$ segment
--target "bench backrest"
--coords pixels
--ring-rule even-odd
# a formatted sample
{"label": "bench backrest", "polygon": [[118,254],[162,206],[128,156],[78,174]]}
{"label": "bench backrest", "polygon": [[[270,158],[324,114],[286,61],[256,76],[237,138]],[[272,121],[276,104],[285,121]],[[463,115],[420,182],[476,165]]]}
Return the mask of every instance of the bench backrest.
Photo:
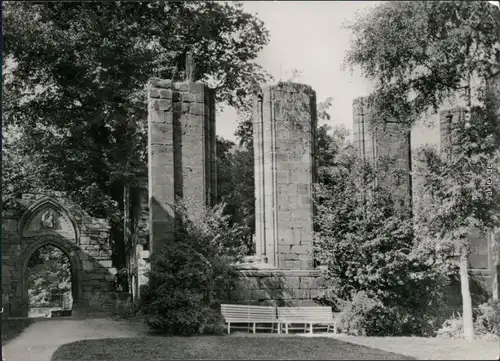
{"label": "bench backrest", "polygon": [[332,311],[331,307],[317,306],[308,306],[306,307],[278,307],[277,310],[279,319],[313,320],[330,321],[334,321],[334,315]]}
{"label": "bench backrest", "polygon": [[221,312],[222,316],[226,319],[276,319],[276,308],[271,306],[257,306],[245,305],[225,304],[221,304]]}

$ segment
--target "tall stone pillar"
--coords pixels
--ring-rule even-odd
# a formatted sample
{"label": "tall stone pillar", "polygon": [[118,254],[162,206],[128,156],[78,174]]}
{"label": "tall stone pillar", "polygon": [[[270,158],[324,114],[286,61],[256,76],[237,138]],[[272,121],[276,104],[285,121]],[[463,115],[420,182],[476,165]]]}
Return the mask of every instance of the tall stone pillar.
{"label": "tall stone pillar", "polygon": [[395,178],[392,174],[383,172],[377,172],[376,179],[379,185],[384,185],[387,189],[391,189],[396,201],[396,207],[403,207],[410,210],[412,206],[411,151],[411,145],[410,132],[404,124],[396,121],[388,121],[382,125],[375,125],[372,120],[369,101],[368,97],[359,97],[353,100],[353,145],[357,152],[359,157],[379,168],[379,162],[383,160],[388,162],[389,170],[397,170],[402,172],[401,177]]}
{"label": "tall stone pillar", "polygon": [[152,253],[161,247],[164,240],[173,236],[175,221],[172,206],[178,197],[199,205],[212,204],[216,198],[215,140],[215,93],[204,84],[193,82],[173,82],[169,80],[153,79],[149,82],[148,97],[148,151],[149,175],[150,244]]}
{"label": "tall stone pillar", "polygon": [[373,161],[376,159],[376,154],[377,150],[375,148],[377,144],[375,139],[375,135],[372,131],[369,119],[370,119],[370,109],[368,99],[368,97],[358,97],[353,100],[353,145],[356,150],[359,157],[366,160]]}
{"label": "tall stone pillar", "polygon": [[282,83],[277,85],[264,87],[254,100],[253,127],[255,166],[256,228],[256,245],[257,257],[270,266],[282,269],[313,269],[312,241],[313,231],[313,214],[312,185],[315,180],[314,148],[316,123],[316,94],[309,86],[292,83]]}
{"label": "tall stone pillar", "polygon": [[465,120],[465,107],[454,107],[456,108],[442,110],[439,112],[440,128],[440,152],[445,156],[451,156],[456,148],[460,146],[458,136],[458,130],[464,126]]}

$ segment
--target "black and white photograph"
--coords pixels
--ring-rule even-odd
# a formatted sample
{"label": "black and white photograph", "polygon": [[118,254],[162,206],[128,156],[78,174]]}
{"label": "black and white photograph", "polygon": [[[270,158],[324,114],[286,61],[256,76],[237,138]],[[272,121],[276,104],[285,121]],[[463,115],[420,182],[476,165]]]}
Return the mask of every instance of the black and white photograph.
{"label": "black and white photograph", "polygon": [[51,1],[11,1],[2,1],[2,112],[1,211],[2,298],[1,309],[2,361],[300,360],[500,360],[500,1]]}

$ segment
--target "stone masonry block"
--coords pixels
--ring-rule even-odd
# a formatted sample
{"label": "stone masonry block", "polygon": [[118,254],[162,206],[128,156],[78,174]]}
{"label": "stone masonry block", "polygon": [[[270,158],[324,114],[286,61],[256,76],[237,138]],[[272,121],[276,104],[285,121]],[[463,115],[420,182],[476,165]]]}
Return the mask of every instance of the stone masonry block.
{"label": "stone masonry block", "polygon": [[172,90],[168,89],[160,89],[159,91],[159,95],[161,99],[171,99],[173,98],[173,94]]}
{"label": "stone masonry block", "polygon": [[198,103],[203,103],[205,99],[205,95],[202,93],[195,93],[195,102]]}
{"label": "stone masonry block", "polygon": [[[149,140],[151,145],[173,145],[173,138],[172,140],[173,134],[172,124],[160,123],[150,123],[150,136]],[[172,151],[170,149],[166,149],[166,152]],[[157,150],[158,148],[154,149]]]}
{"label": "stone masonry block", "polygon": [[259,277],[246,277],[242,278],[237,281],[237,286],[235,286],[239,289],[259,289],[260,287]]}
{"label": "stone masonry block", "polygon": [[298,276],[288,276],[290,277],[286,277],[286,283],[285,288],[290,289],[296,289],[300,288],[300,277]]}
{"label": "stone masonry block", "polygon": [[182,96],[182,101],[185,102],[190,102],[194,103],[196,100],[195,94],[189,93],[183,93]]}
{"label": "stone masonry block", "polygon": [[294,247],[291,245],[280,243],[278,246],[278,250],[279,254],[285,254],[290,253],[291,247]]}
{"label": "stone masonry block", "polygon": [[291,253],[299,254],[303,255],[307,255],[309,252],[309,251],[308,247],[301,245],[296,245],[296,244],[291,246]]}
{"label": "stone masonry block", "polygon": [[293,289],[294,298],[301,300],[305,299],[309,299],[311,296],[311,290],[309,289]]}
{"label": "stone masonry block", "polygon": [[186,82],[175,82],[173,85],[174,89],[183,92],[187,92],[189,90],[189,86],[190,84]]}
{"label": "stone masonry block", "polygon": [[155,164],[155,165],[151,167],[153,168],[150,172],[150,176],[152,181],[154,181],[154,184],[158,185],[162,185],[171,189],[172,189],[174,182],[172,169],[164,169],[166,168]]}
{"label": "stone masonry block", "polygon": [[255,300],[267,300],[272,299],[272,292],[262,289],[256,289],[251,291],[251,298]]}
{"label": "stone masonry block", "polygon": [[158,99],[157,101],[156,99],[156,104],[153,106],[157,107],[158,111],[171,111],[172,109],[172,101],[168,99]]}
{"label": "stone masonry block", "polygon": [[312,277],[302,276],[300,279],[300,288],[303,289],[316,289],[318,286],[318,278],[316,277]]}
{"label": "stone masonry block", "polygon": [[154,78],[150,80],[150,86],[153,87],[169,89],[172,88],[172,81],[163,79]]}
{"label": "stone masonry block", "polygon": [[252,294],[250,290],[236,289],[234,290],[230,290],[230,298],[233,300],[237,301],[241,300],[252,299]]}
{"label": "stone masonry block", "polygon": [[204,94],[205,90],[205,86],[203,83],[195,82],[190,82],[188,85],[189,92],[193,93],[194,94]]}
{"label": "stone masonry block", "polygon": [[195,103],[191,105],[190,113],[197,115],[201,115],[205,114],[205,107],[202,105],[204,104]]}

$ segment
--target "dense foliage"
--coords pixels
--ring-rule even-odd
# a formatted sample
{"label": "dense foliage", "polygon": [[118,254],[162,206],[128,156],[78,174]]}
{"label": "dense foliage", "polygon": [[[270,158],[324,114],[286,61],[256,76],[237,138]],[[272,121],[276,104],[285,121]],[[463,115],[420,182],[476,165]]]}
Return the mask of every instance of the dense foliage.
{"label": "dense foliage", "polygon": [[378,166],[376,173],[371,164],[359,160],[348,144],[334,158],[335,167],[324,168],[328,182],[320,183],[317,188],[318,203],[316,220],[315,249],[316,259],[327,268],[327,276],[334,284],[327,297],[338,309],[350,309],[359,307],[366,313],[363,317],[363,332],[370,334],[410,334],[428,332],[429,323],[436,322],[431,320],[432,312],[439,313],[439,290],[448,283],[446,276],[453,272],[453,265],[445,249],[437,250],[432,241],[421,238],[417,232],[410,213],[398,208],[395,197],[390,188],[383,188],[384,184],[396,184],[396,182],[375,182],[382,177],[396,180],[399,176],[398,171]]}
{"label": "dense foliage", "polygon": [[254,159],[253,150],[243,147],[237,147],[234,142],[217,137],[217,153],[216,157],[217,165],[217,201],[226,203],[225,214],[230,215],[230,224],[239,224],[244,230],[243,242],[247,250],[246,253],[250,255],[254,254],[254,245],[253,236],[255,228],[255,218],[254,213],[255,207],[254,184]]}
{"label": "dense foliage", "polygon": [[221,316],[219,312],[220,303],[225,300],[228,293],[237,277],[233,263],[239,260],[245,251],[241,246],[242,228],[237,226],[231,226],[222,205],[217,206],[212,209],[204,209],[199,216],[193,217],[193,204],[179,202],[174,209],[182,224],[177,230],[175,238],[166,240],[165,246],[161,252],[155,253],[148,282],[142,294],[142,307],[147,325],[152,329],[170,334],[193,334],[220,331]]}
{"label": "dense foliage", "polygon": [[474,336],[472,305],[469,282],[467,233],[473,228],[491,229],[500,225],[497,184],[499,164],[500,134],[500,109],[498,101],[498,91],[500,55],[500,16],[497,8],[486,2],[442,1],[427,2],[421,1],[385,2],[358,17],[349,27],[353,32],[354,38],[346,58],[346,64],[352,68],[359,67],[364,75],[373,82],[375,90],[371,96],[373,120],[377,123],[382,123],[389,119],[395,119],[410,126],[440,108],[445,101],[457,102],[460,98],[467,107],[466,122],[458,132],[457,145],[448,158],[428,154],[429,170],[425,180],[431,207],[427,209],[426,231],[427,235],[441,241],[454,243],[460,260],[459,269],[463,307],[464,334],[470,341]]}
{"label": "dense foliage", "polygon": [[50,300],[51,292],[56,291],[63,293],[71,291],[71,265],[66,255],[56,247],[50,246],[46,246],[39,249],[33,254],[28,263],[28,277],[27,275],[29,303],[31,307],[35,307],[48,304]]}
{"label": "dense foliage", "polygon": [[113,256],[114,266],[124,270],[129,244],[123,235],[124,189],[135,186],[146,173],[146,84],[152,76],[182,80],[186,50],[192,51],[196,67],[193,80],[203,80],[217,90],[217,101],[245,109],[253,87],[267,78],[267,74],[255,62],[256,55],[268,41],[268,33],[260,19],[243,11],[240,3],[200,2],[118,2],[7,2],[3,2],[3,134],[15,147],[5,147],[6,161],[3,177],[8,186],[4,199],[16,197],[25,190],[22,186],[28,184],[32,190],[47,188],[66,191],[73,200],[94,216],[108,219],[112,226]]}
{"label": "dense foliage", "polygon": [[472,96],[484,86],[483,80],[490,77],[499,71],[500,57],[500,19],[497,8],[484,1],[471,2],[459,1],[400,1],[396,2],[385,2],[368,10],[347,26],[352,32],[354,36],[351,47],[346,56],[346,65],[352,68],[359,67],[364,75],[373,82],[376,91],[372,94],[374,117],[382,123],[385,119],[395,119],[412,124],[429,111],[436,111],[451,97],[464,94],[470,80],[478,80],[471,92]]}

